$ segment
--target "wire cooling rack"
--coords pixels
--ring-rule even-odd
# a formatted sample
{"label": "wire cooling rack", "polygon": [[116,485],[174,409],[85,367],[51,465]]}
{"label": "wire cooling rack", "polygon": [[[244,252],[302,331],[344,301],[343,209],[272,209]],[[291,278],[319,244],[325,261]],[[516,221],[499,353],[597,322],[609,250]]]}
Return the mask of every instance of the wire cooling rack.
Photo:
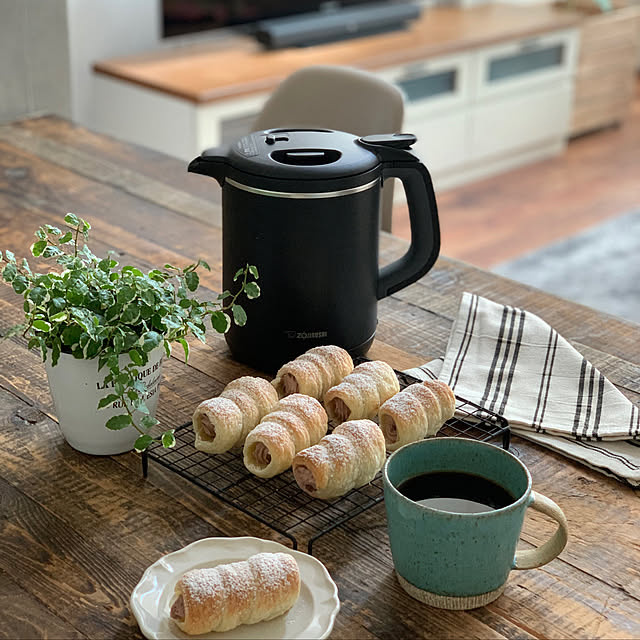
{"label": "wire cooling rack", "polygon": [[[244,465],[241,451],[236,450],[222,454],[210,455],[194,448],[195,434],[189,421],[175,429],[176,446],[167,450],[159,445],[153,445],[142,454],[143,476],[147,477],[149,459],[187,479],[216,497],[265,525],[290,540],[293,549],[297,549],[300,541],[307,540],[307,553],[312,554],[313,544],[317,539],[384,500],[381,472],[368,484],[332,501],[311,498],[299,488],[290,470],[271,479],[261,479],[248,472]],[[455,417],[444,424],[436,436],[463,437],[486,441],[501,439],[502,448],[509,449],[510,430],[506,419],[464,399],[457,398]],[[396,372],[402,388],[419,381],[406,373]]]}

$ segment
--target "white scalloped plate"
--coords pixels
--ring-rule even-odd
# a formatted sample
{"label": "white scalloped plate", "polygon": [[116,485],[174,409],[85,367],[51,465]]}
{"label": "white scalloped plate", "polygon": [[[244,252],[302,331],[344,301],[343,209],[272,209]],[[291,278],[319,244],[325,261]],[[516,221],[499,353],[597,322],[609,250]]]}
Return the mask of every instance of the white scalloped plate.
{"label": "white scalloped plate", "polygon": [[[232,538],[207,538],[199,540],[175,552],[165,555],[148,568],[133,591],[130,600],[131,609],[145,637],[152,640],[169,640],[193,638],[213,638],[221,640],[261,638],[286,639],[313,638],[328,638],[340,607],[337,588],[323,564],[315,558],[304,553],[292,550],[276,542],[250,537]],[[169,618],[170,604],[173,597],[175,584],[186,571],[197,568],[214,567],[219,564],[240,561],[260,552],[286,552],[297,560],[301,578],[300,596],[290,611],[273,620],[252,625],[242,625],[224,633],[213,633],[191,636],[182,632]]]}

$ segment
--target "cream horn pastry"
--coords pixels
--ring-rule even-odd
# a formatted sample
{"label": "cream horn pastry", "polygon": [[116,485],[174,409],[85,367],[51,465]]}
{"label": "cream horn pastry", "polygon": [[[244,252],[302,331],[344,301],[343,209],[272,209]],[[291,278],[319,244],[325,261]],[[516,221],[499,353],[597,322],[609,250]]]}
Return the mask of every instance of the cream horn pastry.
{"label": "cream horn pastry", "polygon": [[445,422],[455,414],[455,397],[452,390],[446,383],[436,380],[428,380],[421,383],[412,384],[385,402],[379,410],[379,424],[385,439],[387,449],[392,452],[404,445],[426,437],[435,435]]}
{"label": "cream horn pastry", "polygon": [[382,467],[386,459],[384,438],[380,429],[375,423],[369,420],[355,420],[342,423],[334,429],[332,433],[323,437],[318,444],[303,450],[296,455],[293,461],[293,473],[299,487],[313,497],[324,499],[334,498],[343,495],[352,489],[360,487],[371,481]]}
{"label": "cream horn pastry", "polygon": [[318,442],[327,433],[328,421],[326,413],[319,401],[312,397],[300,394],[292,394],[280,400],[275,406],[249,434],[244,445],[244,464],[249,471],[259,477],[270,478],[289,469],[296,453]]}
{"label": "cream horn pastry", "polygon": [[244,376],[230,382],[218,397],[205,400],[198,405],[192,419],[195,432],[195,448],[209,453],[221,453],[242,444],[248,434],[275,405],[279,399],[277,393],[269,381],[256,377]]}
{"label": "cream horn pastry", "polygon": [[382,361],[369,361],[359,365],[337,385],[328,390],[324,397],[324,405],[330,420],[340,423],[347,420],[372,419],[377,413],[380,406],[391,397],[400,391],[399,383],[396,375],[391,366]]}
{"label": "cream horn pastry", "polygon": [[348,374],[353,370],[353,361],[348,352],[338,346],[328,345],[313,348],[281,367],[272,383],[280,398],[295,393],[299,393],[311,396],[321,401],[328,389],[337,384]]}
{"label": "cream horn pastry", "polygon": [[284,553],[259,553],[243,561],[220,565],[214,568],[194,569],[184,574],[175,586],[175,597],[170,610],[170,617],[183,632],[191,635],[230,630],[242,624],[251,624],[272,619],[283,614],[293,606],[299,596],[300,586],[300,576],[296,560],[291,555]]}

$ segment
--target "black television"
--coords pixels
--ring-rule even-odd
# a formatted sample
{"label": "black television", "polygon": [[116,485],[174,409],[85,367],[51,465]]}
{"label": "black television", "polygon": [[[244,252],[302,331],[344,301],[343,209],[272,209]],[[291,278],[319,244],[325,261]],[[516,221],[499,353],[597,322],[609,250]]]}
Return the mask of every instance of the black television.
{"label": "black television", "polygon": [[[336,20],[338,15],[353,16],[356,22],[360,14],[371,16],[373,11],[378,10],[386,16],[392,7],[415,7],[412,0],[336,0],[162,0],[162,36],[169,37],[234,27],[248,33],[258,34],[264,31],[264,25],[271,25],[294,20],[291,29],[297,28],[296,18],[302,20],[301,25],[307,19],[316,21],[324,18]],[[388,28],[397,28],[412,17],[416,17],[418,11],[416,7],[415,14],[406,17],[407,11],[402,12],[403,19],[395,25],[388,24]],[[386,18],[377,21],[377,30],[384,30]],[[259,39],[268,46],[272,45],[258,35]]]}

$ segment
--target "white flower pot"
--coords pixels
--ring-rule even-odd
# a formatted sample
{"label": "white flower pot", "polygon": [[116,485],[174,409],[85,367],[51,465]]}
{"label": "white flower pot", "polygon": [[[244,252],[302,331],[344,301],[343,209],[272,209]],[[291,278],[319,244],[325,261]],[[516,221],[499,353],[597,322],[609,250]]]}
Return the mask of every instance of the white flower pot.
{"label": "white flower pot", "polygon": [[[130,451],[135,441],[140,434],[133,426],[114,431],[106,428],[105,423],[113,416],[125,413],[124,409],[116,407],[108,407],[98,410],[98,404],[101,399],[113,391],[112,385],[105,385],[104,379],[110,371],[106,366],[98,372],[98,359],[84,360],[75,359],[72,355],[62,353],[57,364],[53,367],[49,356],[45,364],[51,391],[60,427],[67,442],[74,448],[85,453],[97,455],[111,455]],[[157,407],[163,355],[164,351],[163,347],[158,347],[149,353],[149,364],[139,367],[139,379],[146,384],[148,393],[146,404],[153,417]],[[125,366],[129,361],[128,355],[122,355],[120,359],[120,367]],[[142,417],[137,411],[134,415],[136,422]]]}

